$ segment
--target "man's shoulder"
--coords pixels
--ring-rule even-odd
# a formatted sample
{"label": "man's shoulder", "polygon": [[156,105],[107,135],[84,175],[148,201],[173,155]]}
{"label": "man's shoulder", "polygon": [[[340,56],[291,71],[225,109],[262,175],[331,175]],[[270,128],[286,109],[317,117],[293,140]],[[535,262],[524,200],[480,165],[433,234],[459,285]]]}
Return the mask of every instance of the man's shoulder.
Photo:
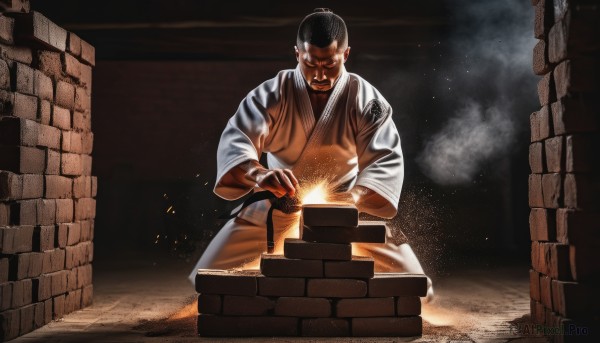
{"label": "man's shoulder", "polygon": [[355,73],[349,73],[349,79],[352,91],[357,98],[359,107],[362,110],[370,104],[374,102],[385,108],[391,107],[388,102],[375,86],[359,75]]}

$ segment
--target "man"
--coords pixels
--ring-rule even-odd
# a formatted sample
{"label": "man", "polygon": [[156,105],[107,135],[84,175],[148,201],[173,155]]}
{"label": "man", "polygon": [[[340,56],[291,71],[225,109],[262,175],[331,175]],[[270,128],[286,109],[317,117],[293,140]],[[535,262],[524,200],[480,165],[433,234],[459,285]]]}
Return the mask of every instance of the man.
{"label": "man", "polygon": [[[221,137],[217,153],[217,180],[214,192],[226,200],[236,200],[256,188],[270,191],[278,197],[294,197],[301,187],[311,181],[327,180],[332,187],[351,194],[359,211],[389,219],[396,215],[403,180],[404,168],[399,135],[392,119],[392,109],[382,95],[360,76],[346,72],[344,65],[350,53],[346,26],[342,18],[326,9],[318,9],[304,18],[299,27],[295,49],[298,66],[292,70],[284,70],[249,93],[227,125]],[[224,226],[209,245],[189,277],[193,283],[198,268],[230,269],[241,266],[255,260],[265,251],[266,223],[271,202],[266,200],[254,203],[244,209]],[[356,244],[357,248],[375,257],[377,271],[400,271],[423,273],[419,262],[408,244],[388,234],[389,242],[382,244]],[[289,215],[274,209],[273,218],[276,237],[297,223],[297,215]],[[263,167],[258,161],[262,153],[267,153],[268,168]],[[428,299],[433,295],[430,281]]]}

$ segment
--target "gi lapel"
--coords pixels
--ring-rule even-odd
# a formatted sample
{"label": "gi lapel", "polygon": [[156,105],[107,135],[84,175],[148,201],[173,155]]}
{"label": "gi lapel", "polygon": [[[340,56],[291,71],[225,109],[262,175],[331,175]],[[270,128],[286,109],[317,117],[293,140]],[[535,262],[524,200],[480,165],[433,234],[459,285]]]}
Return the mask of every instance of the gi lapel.
{"label": "gi lapel", "polygon": [[325,107],[319,119],[316,123],[306,86],[306,82],[300,70],[299,66],[296,67],[294,75],[298,106],[307,138],[307,142],[302,152],[295,165],[302,163],[303,158],[308,154],[307,152],[320,145],[323,134],[327,132],[327,128],[332,121],[334,110],[340,96],[345,89],[349,76],[344,67],[340,76],[337,81]]}

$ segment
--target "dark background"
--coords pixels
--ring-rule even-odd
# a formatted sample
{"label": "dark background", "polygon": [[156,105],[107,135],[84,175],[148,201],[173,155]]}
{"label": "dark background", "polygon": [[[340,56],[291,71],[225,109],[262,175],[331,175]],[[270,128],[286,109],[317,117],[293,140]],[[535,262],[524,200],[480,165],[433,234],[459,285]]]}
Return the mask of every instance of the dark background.
{"label": "dark background", "polygon": [[[215,177],[215,152],[222,129],[247,92],[282,69],[296,67],[293,49],[298,23],[316,7],[328,7],[343,17],[348,25],[351,53],[346,69],[363,77],[378,88],[392,105],[406,160],[406,175],[399,213],[393,224],[407,234],[428,273],[441,273],[468,263],[492,264],[499,260],[528,260],[529,240],[527,195],[529,114],[538,107],[530,56],[533,45],[519,37],[533,38],[530,3],[523,1],[490,1],[488,5],[472,4],[466,1],[307,1],[291,3],[262,1],[124,1],[32,0],[32,8],[96,46],[97,64],[93,74],[92,118],[94,135],[93,170],[99,181],[94,249],[99,259],[125,250],[147,255],[174,254],[193,264],[220,225],[214,220],[228,205],[212,193]],[[502,148],[478,160],[477,171],[467,182],[434,182],[418,162],[426,145],[470,99],[486,106],[501,106],[504,116],[514,124],[510,139],[502,142]]]}

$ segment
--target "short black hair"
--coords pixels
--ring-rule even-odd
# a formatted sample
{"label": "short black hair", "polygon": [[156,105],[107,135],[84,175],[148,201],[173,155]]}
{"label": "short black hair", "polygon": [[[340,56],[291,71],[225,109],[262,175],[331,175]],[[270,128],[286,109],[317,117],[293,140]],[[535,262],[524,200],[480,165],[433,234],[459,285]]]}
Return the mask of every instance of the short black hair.
{"label": "short black hair", "polygon": [[338,48],[347,47],[348,43],[348,34],[346,25],[343,19],[339,16],[335,14],[330,10],[325,8],[317,8],[310,14],[305,17],[300,24],[297,36],[297,40],[296,44],[299,49],[303,49],[304,42],[323,48],[329,46],[335,39],[338,43]]}

